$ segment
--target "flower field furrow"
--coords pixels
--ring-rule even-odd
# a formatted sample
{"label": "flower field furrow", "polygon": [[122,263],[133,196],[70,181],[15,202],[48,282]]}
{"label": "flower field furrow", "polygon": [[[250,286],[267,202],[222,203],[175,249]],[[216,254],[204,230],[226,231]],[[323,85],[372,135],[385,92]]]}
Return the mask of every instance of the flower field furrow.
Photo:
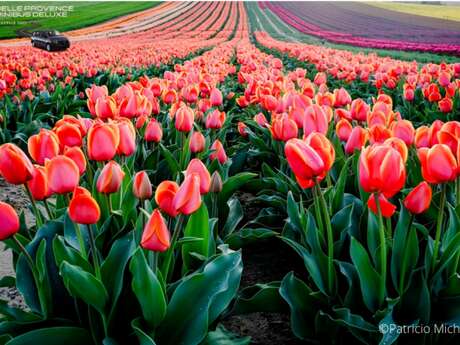
{"label": "flower field furrow", "polygon": [[[0,277],[0,286],[17,289],[27,308],[13,306],[0,298],[0,342],[9,345],[55,342],[73,344],[215,345],[260,343],[265,345],[306,343],[423,344],[454,343],[456,334],[389,332],[390,327],[451,327],[458,322],[460,306],[460,233],[460,63],[425,64],[295,42],[279,41],[260,29],[278,22],[269,16],[255,27],[244,2],[165,3],[127,19],[124,27],[133,30],[125,35],[108,23],[74,33],[81,38],[67,52],[45,53],[22,45],[0,51],[0,182],[23,191],[30,202],[28,209],[15,209],[0,192],[0,239],[13,254],[15,277]],[[261,10],[298,7],[263,2]],[[107,27],[117,33],[110,39],[97,39]],[[273,329],[262,329],[260,320],[275,320]],[[253,325],[248,338],[241,325]]]}

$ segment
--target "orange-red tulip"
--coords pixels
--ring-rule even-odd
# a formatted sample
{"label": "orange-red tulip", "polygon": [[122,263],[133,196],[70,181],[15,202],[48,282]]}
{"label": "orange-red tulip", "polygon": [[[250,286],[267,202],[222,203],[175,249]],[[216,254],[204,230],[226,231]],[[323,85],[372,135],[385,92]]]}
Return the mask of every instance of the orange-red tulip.
{"label": "orange-red tulip", "polygon": [[145,171],[141,171],[135,174],[133,181],[133,190],[132,188],[133,193],[138,199],[143,200],[151,198],[153,193],[152,190],[152,186],[148,176],[146,172]]}
{"label": "orange-red tulip", "polygon": [[83,138],[81,130],[79,126],[73,123],[67,122],[63,122],[62,124],[54,128],[56,134],[62,147],[66,146],[71,147],[76,146],[80,147],[82,144]]}
{"label": "orange-red tulip", "polygon": [[135,152],[136,148],[136,131],[131,121],[125,118],[122,118],[117,121],[117,125],[119,130],[120,138],[119,144],[117,148],[117,154],[119,155],[130,156]]}
{"label": "orange-red tulip", "polygon": [[202,202],[200,192],[200,176],[196,173],[192,173],[185,177],[183,182],[180,186],[175,195],[173,201],[173,206],[178,212],[183,214],[188,215],[193,213],[200,208]]}
{"label": "orange-red tulip", "polygon": [[370,110],[370,106],[361,99],[357,99],[353,100],[351,104],[350,112],[353,119],[359,121],[365,121],[367,120],[367,116]]}
{"label": "orange-red tulip", "polygon": [[334,107],[342,107],[347,105],[351,103],[352,102],[350,94],[342,87],[342,88],[334,90],[334,98],[335,102],[334,103]]}
{"label": "orange-red tulip", "polygon": [[185,175],[186,177],[194,173],[198,174],[200,178],[200,192],[201,194],[205,194],[209,192],[210,185],[211,181],[211,177],[209,172],[205,165],[199,159],[195,158],[190,161],[186,170]]}
{"label": "orange-red tulip", "polygon": [[155,192],[155,201],[162,211],[163,211],[172,217],[176,217],[178,213],[173,204],[173,200],[179,188],[176,182],[170,181],[162,181],[158,186]]}
{"label": "orange-red tulip", "polygon": [[39,164],[43,166],[45,159],[49,159],[59,154],[59,138],[55,133],[50,130],[44,129],[42,128],[38,134],[29,137],[28,142],[28,151],[33,160]]}
{"label": "orange-red tulip", "polygon": [[117,125],[110,123],[97,123],[92,126],[88,132],[87,147],[89,159],[99,161],[107,161],[113,159],[117,151],[118,146],[120,142],[120,133]]}
{"label": "orange-red tulip", "polygon": [[421,165],[422,175],[425,180],[430,183],[437,184],[452,181],[457,177],[457,162],[453,154],[448,146],[443,144],[437,144],[429,148],[420,148],[418,151],[418,155]]}
{"label": "orange-red tulip", "polygon": [[76,164],[78,166],[80,175],[82,175],[86,170],[86,164],[87,166],[86,158],[81,148],[77,147],[65,147],[64,150],[64,155],[72,159]]}
{"label": "orange-red tulip", "polygon": [[149,219],[144,228],[142,237],[141,242],[141,246],[145,249],[153,251],[162,252],[166,251],[170,246],[170,234],[164,219],[158,209],[155,209],[151,215]]}
{"label": "orange-red tulip", "polygon": [[111,119],[116,118],[119,114],[119,107],[117,104],[116,100],[111,96],[108,96],[104,97],[98,98],[95,104],[95,108],[94,113],[98,118],[103,119]]}
{"label": "orange-red tulip", "polygon": [[75,189],[79,182],[80,175],[78,166],[72,159],[66,156],[62,155],[59,155],[45,162],[45,167],[48,184],[50,191],[54,193],[61,194],[65,194],[71,192]]}
{"label": "orange-red tulip", "polygon": [[[394,213],[397,207],[387,200],[383,194],[379,194],[378,196],[380,208],[383,217],[387,218],[391,217]],[[375,195],[376,194],[372,194],[369,198],[367,204],[369,208],[374,214],[378,215],[378,209],[376,204]]]}
{"label": "orange-red tulip", "polygon": [[432,190],[429,184],[425,181],[423,181],[414,188],[406,197],[403,202],[405,207],[413,214],[419,214],[425,212],[430,206],[431,201],[432,197]]}
{"label": "orange-red tulip", "polygon": [[238,130],[239,134],[243,137],[248,137],[247,128],[246,124],[240,121],[239,121],[237,125]]}
{"label": "orange-red tulip", "polygon": [[151,119],[148,123],[146,128],[145,130],[144,137],[147,142],[153,142],[158,143],[162,140],[163,132],[162,127],[160,123],[154,119]]}
{"label": "orange-red tulip", "polygon": [[359,165],[359,175],[360,183],[364,191],[370,193],[382,193],[387,197],[391,197],[404,187],[406,176],[406,172],[403,159],[398,151],[389,145],[381,144],[374,144],[363,149],[360,156]]}
{"label": "orange-red tulip", "polygon": [[407,120],[399,120],[401,121],[396,121],[392,123],[391,127],[392,135],[395,137],[402,139],[405,143],[406,145],[410,146],[414,142],[415,134],[415,130],[411,122]]}
{"label": "orange-red tulip", "polygon": [[100,218],[100,209],[98,204],[94,198],[93,198],[88,190],[82,187],[76,187],[73,193],[73,196],[69,204],[69,216],[72,221],[79,224],[94,224],[98,222]]}
{"label": "orange-red tulip", "polygon": [[178,131],[185,132],[189,132],[193,128],[194,118],[194,113],[192,109],[190,107],[183,105],[176,111],[175,116],[175,126]]}
{"label": "orange-red tulip", "polygon": [[217,159],[218,160],[220,164],[224,164],[227,160],[228,158],[226,154],[225,150],[220,140],[216,139],[210,148],[212,152],[209,157],[212,161],[213,160]]}
{"label": "orange-red tulip", "polygon": [[26,183],[32,195],[35,200],[43,200],[47,198],[52,194],[48,186],[47,176],[44,166],[35,165],[34,167],[33,178]]}
{"label": "orange-red tulip", "polygon": [[30,180],[33,176],[34,167],[29,159],[21,149],[15,145],[10,143],[7,143],[0,146],[0,174],[8,183],[15,184],[23,184]]}
{"label": "orange-red tulip", "polygon": [[193,132],[192,136],[191,137],[189,147],[191,152],[194,153],[202,152],[205,148],[205,138],[201,132]]}
{"label": "orange-red tulip", "polygon": [[362,126],[357,126],[352,129],[352,130],[345,146],[345,152],[348,154],[352,154],[356,150],[361,150],[362,147],[366,144],[368,136],[367,130],[361,127]]}
{"label": "orange-red tulip", "polygon": [[352,132],[353,128],[351,124],[348,120],[344,119],[342,119],[337,122],[336,127],[336,132],[337,136],[341,141],[346,142],[347,142]]}
{"label": "orange-red tulip", "polygon": [[207,129],[211,128],[212,129],[221,129],[226,119],[226,115],[225,112],[222,112],[217,109],[216,109],[211,112],[211,113],[207,115],[206,122],[205,124]]}
{"label": "orange-red tulip", "polygon": [[321,134],[326,134],[328,129],[328,118],[323,108],[316,104],[306,107],[303,128],[305,137],[311,133],[316,132],[323,133]]}
{"label": "orange-red tulip", "polygon": [[220,90],[216,88],[212,88],[210,92],[210,101],[212,106],[218,106],[222,105],[223,101],[223,97],[221,92]]}
{"label": "orange-red tulip", "polygon": [[109,194],[117,192],[120,188],[125,174],[118,163],[114,161],[109,161],[103,168],[97,180],[96,186],[99,193]]}
{"label": "orange-red tulip", "polygon": [[273,119],[272,124],[270,127],[270,130],[274,139],[280,141],[288,141],[289,139],[296,138],[298,134],[298,128],[295,122],[291,119],[286,116],[283,116],[278,118]]}
{"label": "orange-red tulip", "polygon": [[[325,177],[332,164],[334,157],[333,149],[331,143],[327,144],[327,138],[319,138],[324,135],[315,132],[315,139],[309,139],[310,143],[313,143],[313,147],[305,141],[295,138],[288,141],[285,146],[285,154],[288,162],[298,182],[302,188],[309,188],[313,186],[315,179],[320,180]],[[324,148],[317,149],[322,144],[328,145]]]}
{"label": "orange-red tulip", "polygon": [[258,125],[262,127],[266,127],[268,124],[268,122],[264,114],[263,113],[259,113],[254,116],[254,121],[257,122]]}
{"label": "orange-red tulip", "polygon": [[0,201],[0,242],[10,237],[19,231],[20,224],[18,215],[12,206],[4,202]]}
{"label": "orange-red tulip", "polygon": [[438,102],[439,109],[444,113],[448,113],[452,111],[453,107],[453,102],[451,98],[449,98],[445,97]]}

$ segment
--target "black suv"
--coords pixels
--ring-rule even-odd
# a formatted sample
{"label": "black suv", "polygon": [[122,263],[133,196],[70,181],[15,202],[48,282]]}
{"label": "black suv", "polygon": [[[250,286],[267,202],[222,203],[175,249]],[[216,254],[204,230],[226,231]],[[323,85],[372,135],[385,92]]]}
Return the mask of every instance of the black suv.
{"label": "black suv", "polygon": [[70,43],[68,39],[57,31],[51,30],[36,31],[32,33],[31,40],[32,46],[37,48],[46,49],[47,51],[58,50],[64,50],[70,47]]}

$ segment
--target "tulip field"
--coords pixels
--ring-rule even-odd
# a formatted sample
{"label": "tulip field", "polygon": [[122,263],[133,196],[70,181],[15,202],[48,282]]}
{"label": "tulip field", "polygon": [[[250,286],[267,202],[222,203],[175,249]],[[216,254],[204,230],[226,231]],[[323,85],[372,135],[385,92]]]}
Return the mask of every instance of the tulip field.
{"label": "tulip field", "polygon": [[429,19],[423,28],[418,16],[403,13],[405,26],[393,27],[384,21],[360,37],[370,15],[357,5],[291,2],[162,2],[150,8],[102,23],[67,32],[72,47],[59,53],[39,50],[23,39],[0,39],[0,240],[10,272],[0,271],[0,344],[209,345],[278,344],[458,344],[460,334],[460,29],[447,20],[445,29],[433,27],[444,19]]}

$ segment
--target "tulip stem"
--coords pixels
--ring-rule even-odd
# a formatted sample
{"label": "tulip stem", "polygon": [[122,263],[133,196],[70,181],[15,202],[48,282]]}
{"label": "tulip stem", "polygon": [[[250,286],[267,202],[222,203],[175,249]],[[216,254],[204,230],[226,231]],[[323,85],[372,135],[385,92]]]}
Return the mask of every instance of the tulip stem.
{"label": "tulip stem", "polygon": [[386,268],[387,258],[386,245],[385,230],[381,208],[379,197],[377,193],[374,195],[375,199],[376,205],[378,212],[379,226],[380,248],[380,265],[382,284],[385,288],[386,286]]}
{"label": "tulip stem", "polygon": [[91,229],[91,226],[88,224],[87,226],[89,234],[91,251],[92,253],[93,261],[95,272],[96,277],[99,279],[101,278],[101,274],[100,269],[98,255],[95,240],[94,235]]}
{"label": "tulip stem", "polygon": [[334,256],[334,241],[332,228],[329,213],[327,204],[323,194],[320,187],[319,183],[316,183],[315,185],[319,199],[320,199],[321,206],[324,216],[326,225],[327,241],[328,266],[328,288],[330,293],[332,294],[334,289],[334,262],[333,264]]}
{"label": "tulip stem", "polygon": [[175,227],[173,233],[170,244],[170,248],[167,250],[165,259],[163,265],[163,276],[166,281],[168,281],[168,276],[170,273],[170,266],[172,257],[174,254],[175,245],[179,236],[179,234],[181,230],[183,220],[183,216],[179,215],[176,221]]}
{"label": "tulip stem", "polygon": [[37,227],[38,228],[42,227],[43,221],[39,212],[35,201],[29,188],[27,184],[24,184],[26,191],[31,202],[32,206],[35,215]]}
{"label": "tulip stem", "polygon": [[436,230],[434,246],[433,252],[432,263],[432,271],[434,271],[436,264],[439,249],[439,245],[442,227],[443,221],[444,212],[446,197],[446,185],[444,184],[443,183],[442,187],[439,208],[439,214],[438,214]]}

